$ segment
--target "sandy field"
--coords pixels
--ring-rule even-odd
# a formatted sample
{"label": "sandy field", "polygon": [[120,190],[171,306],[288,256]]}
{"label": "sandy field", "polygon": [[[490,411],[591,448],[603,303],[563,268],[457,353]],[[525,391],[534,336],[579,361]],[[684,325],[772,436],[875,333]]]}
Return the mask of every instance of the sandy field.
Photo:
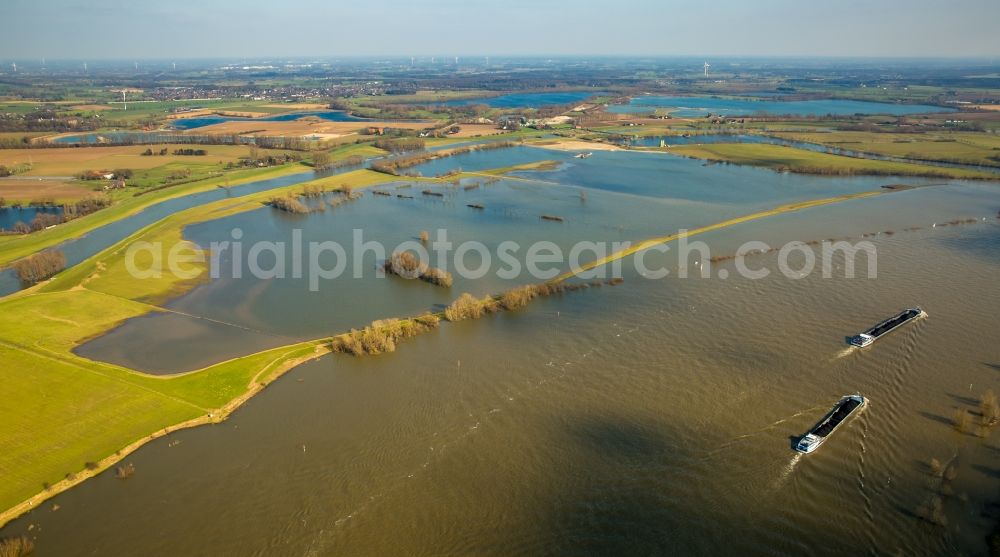
{"label": "sandy field", "polygon": [[507,132],[497,128],[495,124],[459,124],[460,132],[453,134],[448,134],[447,137],[453,137],[462,138],[480,136],[498,135]]}
{"label": "sandy field", "polygon": [[548,143],[533,143],[532,146],[561,151],[618,151],[623,150],[619,147],[611,144],[573,140],[561,141]]}
{"label": "sandy field", "polygon": [[329,108],[328,104],[316,103],[278,103],[262,105],[260,106],[267,108],[275,108],[293,110],[328,110]]}
{"label": "sandy field", "polygon": [[28,201],[45,199],[68,200],[80,199],[92,194],[91,190],[78,184],[60,180],[17,178],[5,178],[0,180],[0,197],[8,202],[15,201]]}

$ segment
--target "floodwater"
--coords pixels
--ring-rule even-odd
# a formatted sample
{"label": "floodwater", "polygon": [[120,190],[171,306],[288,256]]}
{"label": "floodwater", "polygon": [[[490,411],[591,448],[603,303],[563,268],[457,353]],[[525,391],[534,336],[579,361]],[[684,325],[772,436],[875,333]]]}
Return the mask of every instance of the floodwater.
{"label": "floodwater", "polygon": [[[983,437],[955,432],[949,418],[957,408],[972,409],[980,392],[1000,389],[1000,349],[995,342],[1000,304],[996,281],[1000,267],[1000,190],[992,183],[906,181],[923,187],[764,219],[699,236],[717,254],[728,254],[749,238],[772,244],[878,233],[868,238],[878,250],[877,278],[785,277],[774,253],[749,258],[748,267],[772,271],[766,279],[741,279],[732,261],[712,265],[710,278],[677,278],[692,262],[670,252],[646,256],[647,267],[662,261],[672,274],[653,281],[624,265],[625,284],[538,300],[523,311],[443,326],[378,357],[330,356],[292,371],[219,425],[178,432],[147,445],[128,458],[137,473],[123,482],[104,472],[7,526],[0,535],[28,534],[36,539],[36,555],[701,555],[984,554],[1000,494],[997,433]],[[501,240],[645,238],[796,200],[874,189],[900,179],[805,177],[737,167],[703,166],[696,161],[644,153],[598,153],[586,160],[569,159],[555,172],[530,173],[532,181],[506,180],[475,189],[451,188],[441,200],[366,197],[354,203],[297,219],[264,209],[189,228],[185,234],[199,242],[226,236],[237,225],[251,238],[281,239],[297,226],[308,239],[337,239],[360,222],[377,240],[406,240],[441,221],[461,239]],[[450,294],[427,284],[390,279],[347,280],[313,294],[292,281],[220,280],[202,287],[172,303],[274,334],[302,336],[431,307],[467,289],[481,293],[503,286],[497,279],[458,283]],[[797,456],[790,447],[841,395],[866,395],[872,403],[812,455]],[[847,348],[844,338],[914,304],[930,314],[862,351]],[[182,336],[192,348],[213,329],[163,322],[160,334],[145,334],[148,349]],[[916,510],[939,496],[948,524],[936,527],[916,517]],[[929,473],[930,458],[955,466],[955,479],[947,483]],[[560,208],[568,219],[562,224],[538,222],[536,213]],[[933,226],[961,218],[977,221],[957,226]],[[484,202],[484,212],[470,210],[467,202]]]}
{"label": "floodwater", "polygon": [[[567,255],[578,241],[599,242],[610,254],[614,242],[635,241],[702,226],[786,203],[880,189],[886,178],[819,178],[734,166],[703,166],[701,162],[657,153],[599,152],[587,159],[574,159],[569,153],[521,147],[475,152],[430,162],[416,169],[431,167],[445,171],[453,167],[486,166],[490,153],[496,166],[556,157],[562,166],[551,172],[528,172],[496,182],[475,178],[453,187],[401,182],[378,187],[392,197],[369,194],[354,203],[307,216],[290,215],[267,208],[188,227],[184,235],[204,248],[232,239],[233,230],[241,230],[243,247],[265,242],[282,242],[285,273],[308,262],[308,243],[334,240],[351,252],[356,229],[362,242],[375,241],[386,247],[382,253],[368,251],[339,278],[319,282],[311,292],[308,274],[277,280],[255,278],[248,268],[249,257],[243,253],[238,279],[232,269],[233,253],[222,252],[221,278],[166,304],[173,312],[140,317],[77,348],[80,355],[152,373],[165,374],[195,370],[226,359],[299,340],[314,339],[364,325],[376,319],[413,314],[447,305],[458,293],[468,291],[480,296],[539,279],[531,278],[524,264],[518,276],[504,280],[495,275],[501,267],[497,254],[501,241],[515,241],[520,248],[515,255],[523,263],[529,245],[542,241],[552,242]],[[450,290],[394,277],[376,278],[374,269],[404,242],[416,240],[423,229],[433,234],[441,228],[455,247],[465,241],[481,241],[492,255],[488,274],[467,278],[457,271],[457,261],[429,262],[455,273],[455,283]],[[479,269],[484,259],[475,251],[462,258],[465,269]],[[271,269],[276,258],[269,252],[261,258],[260,268]],[[295,233],[301,234],[302,256],[294,256]],[[560,223],[540,220],[540,215],[555,215],[566,219]],[[324,269],[337,266],[333,256],[322,258]],[[582,264],[597,257],[588,250],[578,259]],[[442,197],[422,195],[425,189],[441,193]]]}
{"label": "floodwater", "polygon": [[171,127],[180,130],[189,130],[220,123],[234,121],[257,122],[277,122],[292,121],[308,117],[318,118],[329,121],[341,122],[356,121],[362,121],[363,119],[351,115],[344,111],[338,110],[326,110],[322,111],[316,111],[288,113],[257,118],[245,118],[225,116],[212,116],[185,118],[176,119],[171,122]]}
{"label": "floodwater", "polygon": [[631,98],[629,104],[608,106],[608,111],[619,113],[635,113],[652,112],[659,108],[672,109],[671,114],[680,117],[701,117],[711,114],[727,116],[752,115],[758,113],[785,115],[814,116],[868,114],[881,114],[902,115],[953,111],[953,109],[928,105],[895,104],[836,99],[796,101],[785,101],[769,99],[739,98],[728,98],[705,96],[640,96]]}
{"label": "floodwater", "polygon": [[58,216],[62,214],[62,207],[46,207],[25,206],[17,208],[5,207],[0,209],[0,232],[12,230],[18,222],[30,225],[36,216],[40,214],[49,214]]}
{"label": "floodwater", "polygon": [[[163,201],[148,207],[135,214],[93,230],[85,235],[60,244],[55,248],[64,252],[69,267],[90,257],[148,225],[158,221],[174,213],[203,204],[229,197],[236,197],[297,184],[317,178],[354,170],[354,168],[343,168],[317,173],[309,171],[250,182],[225,188],[218,188]],[[23,286],[17,280],[12,269],[0,270],[0,297],[13,293]]]}
{"label": "floodwater", "polygon": [[461,106],[481,104],[494,108],[536,108],[544,106],[571,104],[581,102],[591,97],[603,94],[603,92],[582,90],[582,91],[535,92],[523,93],[513,93],[491,97],[445,101],[437,104],[449,106]]}

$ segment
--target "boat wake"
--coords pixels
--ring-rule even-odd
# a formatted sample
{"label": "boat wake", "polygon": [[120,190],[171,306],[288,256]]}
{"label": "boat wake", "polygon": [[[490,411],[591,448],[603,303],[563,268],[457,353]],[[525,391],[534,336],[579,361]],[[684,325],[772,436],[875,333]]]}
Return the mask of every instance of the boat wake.
{"label": "boat wake", "polygon": [[854,353],[855,348],[851,346],[848,346],[839,351],[830,361],[835,361]]}
{"label": "boat wake", "polygon": [[782,470],[772,489],[778,490],[782,488],[792,474],[803,456],[803,453],[794,453],[790,460]]}
{"label": "boat wake", "polygon": [[[705,454],[702,460],[707,460],[717,455],[725,453],[730,450],[732,446],[762,434],[766,433],[783,424],[804,415],[813,413],[824,407],[817,405],[795,413],[789,416],[781,418],[756,430],[739,435],[717,446]],[[797,452],[795,456],[799,456]]]}

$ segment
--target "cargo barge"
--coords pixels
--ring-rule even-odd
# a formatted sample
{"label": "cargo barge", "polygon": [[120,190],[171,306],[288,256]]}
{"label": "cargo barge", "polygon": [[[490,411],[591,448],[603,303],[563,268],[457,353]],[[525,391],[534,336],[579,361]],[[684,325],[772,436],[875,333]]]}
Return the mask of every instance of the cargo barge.
{"label": "cargo barge", "polygon": [[810,453],[819,448],[832,433],[850,417],[854,414],[861,411],[867,404],[867,399],[860,395],[849,395],[842,398],[824,418],[818,423],[796,443],[795,450],[801,453]]}
{"label": "cargo barge", "polygon": [[869,346],[881,337],[909,322],[926,316],[928,314],[918,307],[906,309],[895,316],[879,323],[869,329],[850,338],[849,343],[854,346],[863,348]]}

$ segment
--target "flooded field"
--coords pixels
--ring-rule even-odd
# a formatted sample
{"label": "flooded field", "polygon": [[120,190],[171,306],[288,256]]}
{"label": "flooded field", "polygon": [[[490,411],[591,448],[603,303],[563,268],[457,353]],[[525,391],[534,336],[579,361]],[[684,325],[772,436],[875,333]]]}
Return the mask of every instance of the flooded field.
{"label": "flooded field", "polygon": [[[682,268],[694,274],[696,259],[650,251],[644,263],[670,270],[667,279],[647,279],[626,259],[622,286],[589,289],[537,301],[524,310],[442,327],[379,357],[330,356],[291,371],[222,424],[178,432],[151,443],[128,458],[137,472],[125,482],[106,472],[11,523],[0,534],[35,536],[38,555],[606,555],[645,554],[839,555],[849,552],[896,555],[983,554],[1000,492],[997,436],[957,432],[950,422],[956,409],[973,409],[982,391],[1000,389],[1000,351],[989,336],[999,326],[1000,191],[995,184],[905,180],[917,187],[735,225],[697,237],[716,255],[726,256],[750,239],[776,246],[834,238],[870,241],[877,249],[877,277],[846,279],[843,256],[833,258],[835,276],[786,277],[774,252],[748,258],[749,267],[770,270],[768,278],[749,280],[727,259],[712,264],[707,278],[678,278]],[[431,186],[441,197],[420,194],[430,186],[396,182],[351,204],[301,217],[267,208],[189,227],[184,235],[203,245],[243,232],[243,242],[290,240],[297,229],[306,241],[348,240],[355,229],[389,246],[416,239],[421,230],[446,229],[453,242],[550,241],[565,249],[576,241],[642,240],[794,202],[881,189],[894,178],[822,178],[703,163],[656,153],[598,152],[583,160],[555,151],[520,148],[453,156],[416,168],[428,176],[460,167],[467,171],[545,160],[561,162],[553,172],[521,172],[495,182],[474,177],[454,186]],[[184,371],[270,346],[337,333],[376,319],[438,309],[465,290],[480,295],[530,281],[530,277],[467,279],[457,275],[451,289],[395,278],[336,279],[311,292],[304,280],[219,279],[170,302],[179,313],[141,317],[80,347],[81,354],[157,373]],[[799,456],[790,448],[843,394],[868,396],[871,404],[812,455]],[[862,351],[849,349],[844,338],[915,304],[930,314]],[[948,525],[934,526],[916,515],[938,497]],[[930,473],[932,457],[955,470],[951,480]],[[379,265],[377,254],[367,254],[362,267]],[[542,221],[541,214],[558,214],[564,222]]]}

